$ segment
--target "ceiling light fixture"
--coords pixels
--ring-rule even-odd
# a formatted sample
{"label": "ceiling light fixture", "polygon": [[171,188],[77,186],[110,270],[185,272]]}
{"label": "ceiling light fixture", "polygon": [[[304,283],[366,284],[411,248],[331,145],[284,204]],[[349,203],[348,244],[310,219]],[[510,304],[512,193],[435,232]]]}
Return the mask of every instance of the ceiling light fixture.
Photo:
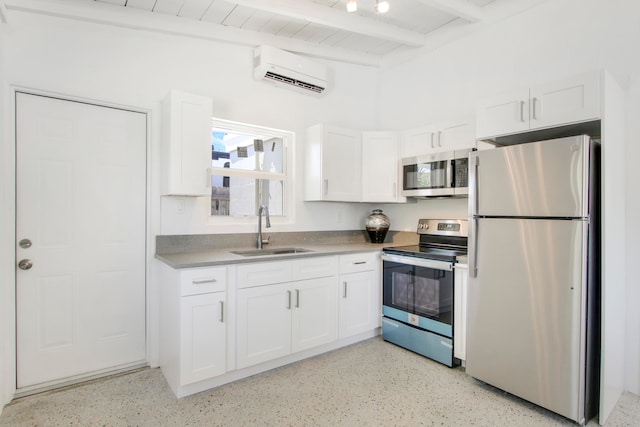
{"label": "ceiling light fixture", "polygon": [[[388,0],[376,0],[374,8],[375,12],[381,14],[388,12],[390,6]],[[358,8],[357,4],[357,0],[347,0],[346,6],[347,12],[356,12]]]}
{"label": "ceiling light fixture", "polygon": [[385,0],[376,0],[375,9],[376,12],[382,14],[388,12],[389,8],[389,2]]}

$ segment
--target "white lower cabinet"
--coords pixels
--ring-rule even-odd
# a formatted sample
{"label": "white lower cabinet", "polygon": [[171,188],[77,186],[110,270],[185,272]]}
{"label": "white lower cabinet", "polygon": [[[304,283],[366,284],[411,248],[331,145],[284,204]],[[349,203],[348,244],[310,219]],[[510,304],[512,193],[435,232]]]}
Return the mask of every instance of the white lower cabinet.
{"label": "white lower cabinet", "polygon": [[[237,319],[237,368],[243,368],[334,341],[336,337],[337,309],[337,257],[318,257],[291,261],[284,261],[238,266]],[[261,283],[265,280],[241,280],[249,277],[271,277],[281,283]],[[277,278],[270,273],[274,268],[274,264],[281,270],[289,273]]]}
{"label": "white lower cabinet", "polygon": [[293,282],[293,288],[292,331],[292,351],[297,352],[311,348],[334,341],[337,337],[336,327],[337,323],[337,295],[336,276]]}
{"label": "white lower cabinet", "polygon": [[189,384],[222,374],[226,372],[226,325],[224,317],[224,309],[226,298],[226,291],[207,294],[181,297],[180,339],[181,357],[180,372],[181,384]]}
{"label": "white lower cabinet", "polygon": [[290,282],[248,288],[237,290],[237,367],[242,368],[287,355],[291,350],[291,313],[289,297],[290,289]]}
{"label": "white lower cabinet", "polygon": [[171,388],[179,398],[270,369],[344,346],[379,334],[380,321],[380,286],[379,251],[354,254],[318,256],[265,262],[253,262],[217,267],[175,269],[161,263],[160,358],[160,366]]}
{"label": "white lower cabinet", "polygon": [[466,264],[456,264],[455,268],[454,283],[454,356],[464,362],[466,359],[466,321],[467,299],[468,267]]}
{"label": "white lower cabinet", "polygon": [[340,275],[339,280],[340,284],[339,315],[339,338],[349,337],[379,327],[381,319],[380,311],[381,303],[381,297],[379,253],[370,252],[366,253],[345,255],[340,257]]}
{"label": "white lower cabinet", "polygon": [[169,384],[176,395],[183,395],[183,387],[223,374],[227,371],[227,320],[226,311],[227,291],[227,267],[198,268],[178,270],[162,265],[161,274],[160,359],[160,365]]}

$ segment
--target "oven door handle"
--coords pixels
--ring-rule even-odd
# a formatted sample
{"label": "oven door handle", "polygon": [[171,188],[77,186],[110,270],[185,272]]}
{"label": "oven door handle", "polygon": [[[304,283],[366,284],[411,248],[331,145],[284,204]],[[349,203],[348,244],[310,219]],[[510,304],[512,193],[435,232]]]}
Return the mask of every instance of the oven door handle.
{"label": "oven door handle", "polygon": [[421,258],[414,257],[410,257],[398,255],[387,254],[383,253],[381,257],[382,261],[388,261],[397,263],[441,270],[445,270],[450,271],[453,269],[453,263],[444,261],[433,260]]}

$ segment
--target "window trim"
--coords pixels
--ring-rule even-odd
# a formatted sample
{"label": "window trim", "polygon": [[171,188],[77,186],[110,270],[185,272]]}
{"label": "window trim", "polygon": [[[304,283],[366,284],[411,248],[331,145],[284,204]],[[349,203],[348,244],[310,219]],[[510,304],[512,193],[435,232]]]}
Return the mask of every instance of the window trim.
{"label": "window trim", "polygon": [[[261,180],[267,180],[282,181],[286,187],[283,196],[283,216],[275,216],[271,218],[272,223],[289,224],[294,223],[294,203],[295,187],[294,164],[295,156],[294,152],[295,138],[295,132],[234,121],[213,117],[212,122],[212,129],[228,130],[230,132],[260,135],[266,138],[282,138],[284,148],[283,173],[212,167],[208,169],[209,183],[212,176],[231,176]],[[255,222],[256,216],[247,216],[237,217],[212,215],[208,213],[206,222],[210,225],[237,225]]]}

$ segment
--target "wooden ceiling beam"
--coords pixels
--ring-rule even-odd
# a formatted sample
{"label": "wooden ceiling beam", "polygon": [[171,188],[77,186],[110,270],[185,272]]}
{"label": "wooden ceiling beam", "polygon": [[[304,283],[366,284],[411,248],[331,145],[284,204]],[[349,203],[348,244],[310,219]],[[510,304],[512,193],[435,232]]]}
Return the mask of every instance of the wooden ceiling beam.
{"label": "wooden ceiling beam", "polygon": [[412,47],[419,47],[425,44],[425,35],[381,22],[372,20],[358,15],[348,14],[345,10],[328,7],[308,1],[274,0],[233,0],[233,3],[260,10],[333,28],[339,30],[346,31],[398,43]]}
{"label": "wooden ceiling beam", "polygon": [[91,22],[138,30],[152,31],[165,34],[185,36],[208,40],[212,40],[253,47],[263,44],[268,44],[294,52],[331,60],[355,64],[378,67],[380,63],[380,59],[377,55],[362,53],[330,46],[321,46],[290,38],[244,30],[193,20],[177,19],[173,16],[136,9],[125,10],[125,8],[107,3],[90,1],[86,2],[80,2],[76,0],[1,0],[6,4],[7,9]]}
{"label": "wooden ceiling beam", "polygon": [[471,22],[478,22],[483,20],[482,8],[464,0],[417,0],[420,2],[428,6],[436,8],[442,11],[453,15],[468,21]]}

